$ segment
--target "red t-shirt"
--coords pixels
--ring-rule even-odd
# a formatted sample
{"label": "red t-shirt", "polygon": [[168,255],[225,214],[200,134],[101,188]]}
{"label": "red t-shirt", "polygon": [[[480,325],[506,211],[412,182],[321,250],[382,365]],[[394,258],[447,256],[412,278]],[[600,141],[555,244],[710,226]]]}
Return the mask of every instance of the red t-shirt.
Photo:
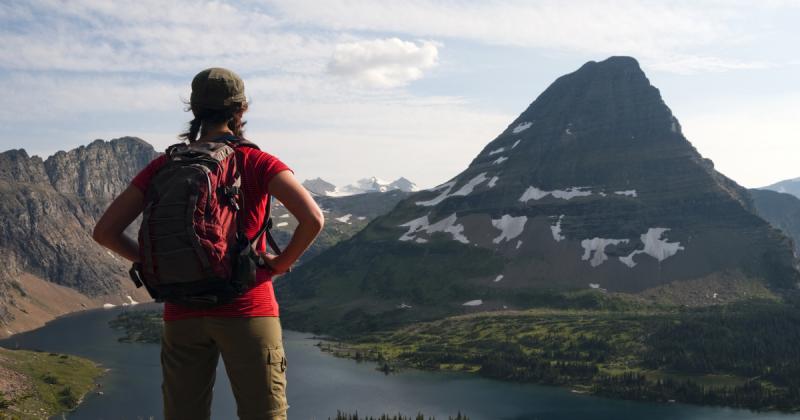
{"label": "red t-shirt", "polygon": [[[247,237],[254,237],[263,223],[269,198],[268,185],[272,178],[280,172],[291,169],[276,157],[254,148],[240,147],[236,156],[240,159],[237,163],[241,171],[244,200],[244,213],[240,215],[243,230]],[[207,316],[230,317],[240,317],[279,316],[278,304],[275,298],[272,282],[268,270],[258,268],[257,275],[258,285],[230,303],[206,310],[191,309],[172,303],[164,303],[164,320],[168,321]],[[166,156],[162,155],[149,163],[130,183],[144,193],[152,177],[166,162]],[[257,246],[258,251],[266,251],[266,234]]]}

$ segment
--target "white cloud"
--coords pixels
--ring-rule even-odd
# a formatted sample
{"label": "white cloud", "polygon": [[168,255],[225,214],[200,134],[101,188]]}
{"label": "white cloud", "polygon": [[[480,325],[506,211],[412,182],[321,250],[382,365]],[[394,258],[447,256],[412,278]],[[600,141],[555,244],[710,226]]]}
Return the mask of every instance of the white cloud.
{"label": "white cloud", "polygon": [[424,71],[437,65],[438,49],[434,42],[424,41],[418,44],[394,38],[389,38],[342,43],[338,44],[328,65],[329,72],[335,75],[346,77],[372,87],[391,88],[403,86],[422,77]]}
{"label": "white cloud", "polygon": [[506,45],[583,53],[595,56],[620,55],[633,55],[649,66],[663,70],[684,73],[758,67],[766,65],[759,60],[714,56],[696,52],[704,47],[735,46],[745,40],[741,30],[752,12],[752,6],[734,2],[666,2],[651,0],[594,1],[590,0],[564,2],[555,0],[532,1],[456,1],[444,2],[429,0],[388,0],[377,2],[366,0],[328,0],[322,8],[313,0],[272,0],[276,13],[286,19],[319,27],[340,30],[391,32],[423,37],[463,39],[498,45]]}
{"label": "white cloud", "polygon": [[145,72],[167,74],[183,74],[212,66],[229,66],[241,72],[278,70],[289,71],[318,72],[322,70],[337,38],[319,34],[305,35],[282,29],[276,20],[264,12],[238,4],[214,1],[192,2],[185,0],[163,2],[158,0],[124,1],[82,1],[60,2],[52,0],[36,0],[28,3],[19,2],[13,7],[0,8],[0,23],[8,27],[22,27],[22,30],[0,30],[0,68],[15,70],[60,70],[86,72]]}

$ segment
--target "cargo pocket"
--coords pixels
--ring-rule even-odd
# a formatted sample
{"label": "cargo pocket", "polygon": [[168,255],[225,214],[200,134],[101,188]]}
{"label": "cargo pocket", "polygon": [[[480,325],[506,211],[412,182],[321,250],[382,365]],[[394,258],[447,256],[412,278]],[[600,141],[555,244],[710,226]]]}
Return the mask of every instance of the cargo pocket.
{"label": "cargo pocket", "polygon": [[271,412],[278,412],[284,411],[289,407],[286,398],[286,375],[287,361],[283,347],[268,348],[269,356],[269,376],[270,398]]}

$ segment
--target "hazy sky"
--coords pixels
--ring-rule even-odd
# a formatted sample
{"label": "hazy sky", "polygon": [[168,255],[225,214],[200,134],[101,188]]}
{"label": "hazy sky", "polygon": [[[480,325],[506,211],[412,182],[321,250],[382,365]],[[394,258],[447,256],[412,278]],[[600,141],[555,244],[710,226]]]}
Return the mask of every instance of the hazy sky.
{"label": "hazy sky", "polygon": [[684,134],[720,171],[749,188],[800,175],[800,0],[637,1],[337,0],[212,1],[0,0],[0,150],[22,147],[43,157],[99,139],[136,135],[162,149],[172,142],[190,118],[182,101],[188,98],[191,78],[202,69],[218,65],[236,70],[244,79],[251,104],[247,136],[292,166],[300,179],[321,176],[339,186],[372,175],[387,179],[405,176],[424,188],[439,184],[464,169],[475,155],[535,99],[556,77],[573,71],[585,62],[622,54],[636,57],[683,126]]}

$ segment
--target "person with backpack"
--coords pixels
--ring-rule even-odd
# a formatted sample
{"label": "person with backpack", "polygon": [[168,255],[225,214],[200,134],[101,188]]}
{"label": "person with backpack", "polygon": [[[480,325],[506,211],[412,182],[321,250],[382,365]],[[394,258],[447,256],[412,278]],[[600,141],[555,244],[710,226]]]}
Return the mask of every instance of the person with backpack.
{"label": "person with backpack", "polygon": [[[290,169],[276,157],[264,152],[243,137],[243,116],[248,107],[242,79],[231,70],[211,67],[193,78],[190,108],[194,116],[187,132],[182,134],[183,143],[172,146],[143,169],[110,205],[95,226],[93,236],[97,242],[134,263],[130,273],[137,286],[144,286],[155,300],[165,302],[161,355],[164,414],[165,419],[209,419],[217,362],[221,354],[232,387],[240,419],[287,419],[286,382],[287,360],[283,348],[278,306],[272,285],[272,277],[286,272],[315,239],[324,224],[323,214],[311,196],[294,177]],[[282,253],[269,234],[269,207],[273,196],[298,220],[297,228]],[[137,242],[126,235],[124,231],[139,215],[143,216]],[[274,250],[267,253],[267,242]]]}

